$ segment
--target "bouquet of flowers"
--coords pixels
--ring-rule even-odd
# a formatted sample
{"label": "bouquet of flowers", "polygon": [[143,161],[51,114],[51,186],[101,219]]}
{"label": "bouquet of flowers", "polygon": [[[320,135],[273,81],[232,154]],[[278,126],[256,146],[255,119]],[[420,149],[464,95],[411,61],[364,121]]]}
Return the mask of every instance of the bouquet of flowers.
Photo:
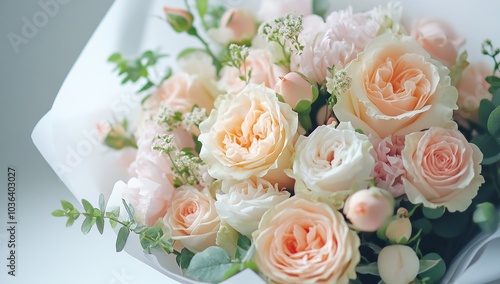
{"label": "bouquet of flowers", "polygon": [[270,283],[438,283],[460,249],[482,230],[488,233],[496,231],[498,224],[500,140],[500,87],[498,50],[486,39],[482,53],[493,60],[492,68],[468,62],[466,51],[460,50],[465,40],[441,19],[422,18],[407,26],[402,24],[402,4],[390,3],[360,13],[350,9],[330,11],[327,1],[263,1],[258,13],[242,8],[228,8],[205,0],[185,1],[185,8],[164,7],[162,19],[177,32],[187,34],[200,42],[200,47],[188,47],[177,55],[178,69],[164,68],[162,51],[145,50],[139,57],[130,59],[119,53],[110,54],[108,61],[115,66],[123,84],[135,86],[139,114],[122,120],[100,122],[96,128],[102,143],[118,152],[127,178],[116,181],[110,196],[101,195],[97,207],[82,199],[83,211],[66,200],[52,215],[67,218],[68,225],[83,216],[82,233],[88,233],[94,225],[102,234],[106,219],[117,232],[116,251],[122,251],[130,234],[136,234],[145,253],[159,253],[173,257],[185,277],[204,282],[220,282],[246,269],[251,269]]}

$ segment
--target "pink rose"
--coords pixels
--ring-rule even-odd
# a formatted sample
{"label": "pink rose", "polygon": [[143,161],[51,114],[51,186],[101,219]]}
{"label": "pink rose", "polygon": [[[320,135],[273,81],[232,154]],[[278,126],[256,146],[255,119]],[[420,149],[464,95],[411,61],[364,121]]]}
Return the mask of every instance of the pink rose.
{"label": "pink rose", "polygon": [[[251,75],[249,83],[262,84],[269,88],[274,88],[280,77],[285,75],[287,73],[285,69],[273,63],[271,53],[266,49],[250,49],[249,54],[245,62],[246,69],[241,71],[241,73],[246,72],[247,75],[251,69]],[[245,87],[246,83],[239,78],[240,72],[236,67],[224,66],[221,71],[221,78],[217,83],[217,87],[226,92],[233,93],[238,93]]]}
{"label": "pink rose", "polygon": [[443,62],[446,66],[451,67],[456,61],[458,54],[458,49],[464,44],[465,40],[457,35],[453,30],[451,26],[442,20],[436,19],[422,18],[413,23],[410,33],[433,57]]}
{"label": "pink rose", "polygon": [[460,80],[457,85],[458,93],[458,97],[457,104],[459,108],[455,112],[455,116],[459,122],[465,126],[469,125],[467,121],[479,122],[478,115],[478,110],[480,102],[483,99],[491,100],[492,95],[487,89],[491,86],[486,82],[485,77],[491,75],[491,69],[484,64],[477,64],[469,65],[464,71]]}
{"label": "pink rose", "polygon": [[252,176],[263,177],[273,184],[278,183],[280,188],[293,186],[293,181],[282,171],[291,167],[290,159],[293,151],[293,144],[298,128],[298,115],[285,103],[279,102],[274,91],[262,85],[249,84],[237,95],[229,96],[221,101],[217,109],[212,110],[209,117],[199,125],[201,134],[198,138],[202,145],[200,156],[208,166],[208,172],[216,179],[230,179],[245,180]]}
{"label": "pink rose", "polygon": [[393,213],[393,200],[389,193],[383,189],[373,187],[369,189],[362,189],[349,196],[345,203],[343,211],[349,221],[358,229],[365,232],[373,232],[380,228]]}
{"label": "pink rose", "polygon": [[160,219],[164,217],[170,205],[171,200],[174,193],[174,189],[173,185],[165,186],[157,183],[151,180],[144,178],[138,178],[132,177],[126,184],[122,181],[118,181],[113,188],[113,194],[120,195],[129,204],[131,204],[134,210],[135,219],[139,224],[143,224],[147,226],[152,226]]}
{"label": "pink rose", "polygon": [[297,13],[301,15],[305,16],[309,15],[313,13],[313,9],[312,0],[268,0],[264,1],[261,1],[261,5],[258,12],[258,16],[261,21],[267,21],[272,20],[290,13]]}
{"label": "pink rose", "polygon": [[172,238],[174,241],[178,241],[185,247],[194,252],[199,252],[210,246],[215,246],[216,236],[220,226],[220,220],[214,205],[214,201],[210,196],[208,191],[200,192],[195,187],[186,186],[176,189],[171,206],[164,218],[163,221],[171,230]]}
{"label": "pink rose", "polygon": [[280,78],[280,81],[276,84],[274,88],[277,94],[281,95],[285,102],[289,104],[296,111],[301,112],[297,108],[299,102],[304,101],[310,106],[317,96],[317,87],[312,85],[304,76],[299,74],[296,72],[291,72]]}
{"label": "pink rose", "polygon": [[259,229],[252,234],[256,250],[254,259],[263,274],[273,283],[348,283],[350,279],[356,279],[355,268],[360,259],[359,247],[360,241],[356,233],[349,229],[341,213],[324,203],[313,202],[296,195],[279,204],[264,215],[259,225]]}
{"label": "pink rose", "polygon": [[338,96],[338,101],[333,110],[340,121],[350,121],[355,128],[359,128],[366,134],[373,134],[383,138],[392,135],[404,135],[434,126],[443,126],[451,120],[453,112],[456,108],[457,92],[450,84],[449,70],[436,60],[431,60],[430,56],[413,38],[404,36],[396,36],[390,33],[386,33],[372,40],[361,54],[346,67],[346,71],[352,80],[350,88],[344,93]]}
{"label": "pink rose", "polygon": [[481,163],[483,155],[477,146],[468,142],[461,132],[456,130],[456,124],[454,129],[446,129],[438,127],[431,127],[428,131],[412,133],[406,136],[405,147],[402,152],[403,163],[407,171],[403,181],[408,199],[415,204],[422,203],[425,207],[434,208],[445,206],[450,212],[459,211],[465,211],[471,203],[484,179],[481,175]]}
{"label": "pink rose", "polygon": [[371,141],[374,146],[375,162],[376,160],[373,175],[375,181],[375,185],[388,191],[396,198],[404,194],[404,188],[402,180],[402,177],[406,172],[402,162],[401,152],[404,147],[404,136],[389,136],[383,139],[375,137],[371,137]]}

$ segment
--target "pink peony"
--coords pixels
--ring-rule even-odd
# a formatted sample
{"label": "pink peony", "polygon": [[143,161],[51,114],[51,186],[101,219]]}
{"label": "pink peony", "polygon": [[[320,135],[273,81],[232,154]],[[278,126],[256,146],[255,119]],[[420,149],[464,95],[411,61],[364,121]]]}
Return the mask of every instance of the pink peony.
{"label": "pink peony", "polygon": [[404,194],[404,188],[402,180],[402,177],[406,172],[402,162],[401,153],[404,147],[404,136],[389,136],[383,139],[371,137],[371,141],[374,146],[375,168],[374,166],[373,177],[374,177],[376,186],[384,189],[388,191],[396,198]]}

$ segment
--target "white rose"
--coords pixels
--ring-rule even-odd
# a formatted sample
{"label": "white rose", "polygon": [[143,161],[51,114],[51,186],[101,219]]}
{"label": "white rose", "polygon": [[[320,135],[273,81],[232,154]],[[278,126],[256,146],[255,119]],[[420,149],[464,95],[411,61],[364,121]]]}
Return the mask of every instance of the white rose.
{"label": "white rose", "polygon": [[414,280],[418,273],[419,269],[419,260],[415,252],[412,248],[402,245],[392,245],[383,248],[380,252],[377,263],[380,276],[385,283],[390,284],[407,284]]}
{"label": "white rose", "polygon": [[282,171],[291,167],[290,157],[293,151],[293,140],[298,130],[298,117],[288,104],[279,102],[274,91],[262,85],[249,84],[245,89],[235,96],[230,96],[220,101],[218,108],[213,110],[208,118],[200,124],[201,134],[198,139],[203,144],[200,155],[208,166],[208,173],[216,179],[231,179],[244,180],[252,176],[263,177],[271,183],[279,183],[279,187],[287,187],[292,185],[292,180]]}
{"label": "white rose", "polygon": [[258,228],[258,225],[264,213],[269,209],[289,198],[290,194],[286,191],[281,191],[276,184],[274,185],[264,179],[258,178],[255,180],[249,179],[241,181],[231,180],[223,180],[221,188],[222,193],[217,193],[217,200],[215,204],[216,209],[221,219],[225,221],[242,234],[249,236]]}
{"label": "white rose", "polygon": [[310,191],[319,196],[327,197],[333,194],[344,193],[342,194],[347,195],[351,189],[355,189],[366,188],[370,179],[370,175],[374,166],[374,159],[370,152],[372,146],[367,136],[356,132],[350,123],[341,123],[336,129],[331,126],[320,126],[313,131],[308,137],[301,136],[295,145],[296,151],[293,162],[293,175],[297,180],[302,182]]}

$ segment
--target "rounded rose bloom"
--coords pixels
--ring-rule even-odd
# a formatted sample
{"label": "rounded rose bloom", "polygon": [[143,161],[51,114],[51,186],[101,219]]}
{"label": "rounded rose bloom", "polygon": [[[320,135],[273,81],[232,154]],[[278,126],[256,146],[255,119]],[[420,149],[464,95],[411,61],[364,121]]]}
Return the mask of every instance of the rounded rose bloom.
{"label": "rounded rose bloom", "polygon": [[343,211],[349,221],[358,229],[365,232],[373,232],[379,229],[393,213],[393,201],[391,195],[383,189],[375,188],[371,188],[369,189],[362,189],[349,196],[345,203]]}
{"label": "rounded rose bloom", "polygon": [[189,186],[184,186],[177,189],[172,199],[171,206],[163,220],[164,224],[171,228],[172,241],[178,241],[185,247],[194,252],[199,252],[208,247],[216,244],[216,236],[220,226],[220,220],[214,205],[214,200],[210,197],[208,192],[199,192],[196,188]]}
{"label": "rounded rose bloom", "polygon": [[423,18],[413,22],[410,32],[411,36],[415,38],[433,57],[441,61],[447,66],[451,67],[456,61],[458,54],[458,49],[464,44],[465,40],[457,35],[449,24],[439,19]]}
{"label": "rounded rose bloom", "polygon": [[217,193],[217,200],[215,204],[216,209],[221,219],[226,222],[239,232],[244,235],[250,236],[258,227],[258,225],[264,213],[269,209],[289,198],[290,193],[286,191],[281,191],[276,184],[274,185],[265,180],[257,177],[255,180],[249,179],[241,181],[233,180],[223,180],[221,187],[222,193]]}
{"label": "rounded rose bloom", "polygon": [[126,183],[119,181],[114,185],[113,192],[114,196],[120,196],[129,204],[131,204],[134,209],[135,218],[138,223],[148,226],[152,226],[160,219],[164,217],[170,205],[173,194],[175,189],[172,185],[164,186],[146,178],[139,178],[133,177]]}
{"label": "rounded rose bloom", "polygon": [[372,40],[363,52],[344,69],[352,80],[350,88],[343,94],[338,97],[338,101],[333,109],[339,121],[351,121],[354,127],[360,129],[366,134],[375,134],[382,138],[392,135],[404,135],[434,126],[442,126],[451,120],[453,112],[456,108],[457,90],[450,85],[449,70],[439,62],[431,59],[429,54],[412,38],[407,36],[398,37],[390,33],[386,33]]}
{"label": "rounded rose bloom", "polygon": [[191,111],[194,105],[196,105],[201,108],[205,108],[208,112],[213,108],[214,98],[204,85],[199,76],[189,74],[187,73],[181,72],[173,75],[168,79],[164,81],[152,96],[145,101],[144,106],[146,109],[151,108],[157,108],[160,103],[176,111],[186,113]]}
{"label": "rounded rose bloom", "polygon": [[403,179],[405,190],[409,200],[414,204],[422,203],[425,207],[434,208],[445,206],[450,212],[459,211],[466,211],[484,179],[481,175],[481,163],[483,155],[477,146],[468,142],[461,132],[456,129],[456,124],[454,129],[446,129],[438,127],[432,127],[428,131],[412,133],[406,136],[405,147],[402,152],[403,163],[407,171],[406,175]]}
{"label": "rounded rose bloom", "polygon": [[329,197],[333,194],[342,194],[346,197],[352,189],[366,188],[369,182],[371,173],[374,166],[374,159],[370,152],[372,146],[367,136],[356,132],[350,123],[342,123],[336,128],[324,125],[317,127],[308,137],[300,136],[295,145],[296,151],[293,161],[293,176],[299,183],[303,183],[308,190],[321,197]]}
{"label": "rounded rose bloom", "polygon": [[467,121],[479,122],[478,114],[478,110],[480,102],[483,99],[491,100],[492,95],[488,90],[490,86],[486,81],[484,77],[491,75],[491,70],[484,63],[470,64],[463,72],[462,76],[456,87],[458,91],[458,97],[457,104],[459,108],[455,112],[455,116],[460,124],[468,127],[469,123]]}
{"label": "rounded rose bloom", "polygon": [[355,268],[360,259],[359,247],[360,241],[356,233],[349,229],[341,213],[323,203],[313,202],[296,195],[281,203],[264,215],[257,231],[253,233],[253,237],[256,250],[254,259],[261,271],[272,281],[278,283],[348,283],[350,279],[356,279]]}
{"label": "rounded rose bloom", "polygon": [[202,144],[200,156],[208,166],[208,173],[216,179],[231,179],[244,180],[252,176],[263,177],[271,183],[278,183],[280,188],[292,186],[292,180],[282,171],[291,167],[290,157],[293,151],[293,140],[298,130],[298,117],[288,104],[279,102],[273,90],[261,85],[250,84],[236,96],[230,96],[220,101],[218,108],[213,110],[207,119],[200,124],[201,134],[198,139]]}
{"label": "rounded rose bloom", "polygon": [[253,12],[250,10],[235,8],[231,8],[226,10],[222,16],[220,21],[219,28],[220,32],[226,34],[225,38],[219,38],[221,43],[226,44],[230,42],[242,43],[242,42],[251,40],[257,32],[257,24]]}
{"label": "rounded rose bloom", "polygon": [[413,281],[417,276],[420,266],[418,257],[413,249],[404,245],[392,245],[385,247],[381,250],[377,261],[378,269],[381,279],[388,284],[407,284]]}
{"label": "rounded rose bloom", "polygon": [[[249,83],[262,84],[269,88],[273,88],[280,79],[279,78],[287,73],[284,68],[273,63],[273,60],[270,51],[267,49],[262,49],[250,49],[248,56],[246,59],[245,64],[246,69],[241,71],[241,73],[246,72],[246,75],[251,69],[251,74]],[[237,68],[230,66],[224,66],[221,70],[221,78],[216,84],[219,89],[229,93],[239,93],[246,85],[245,81],[242,80],[238,77],[241,75]]]}

